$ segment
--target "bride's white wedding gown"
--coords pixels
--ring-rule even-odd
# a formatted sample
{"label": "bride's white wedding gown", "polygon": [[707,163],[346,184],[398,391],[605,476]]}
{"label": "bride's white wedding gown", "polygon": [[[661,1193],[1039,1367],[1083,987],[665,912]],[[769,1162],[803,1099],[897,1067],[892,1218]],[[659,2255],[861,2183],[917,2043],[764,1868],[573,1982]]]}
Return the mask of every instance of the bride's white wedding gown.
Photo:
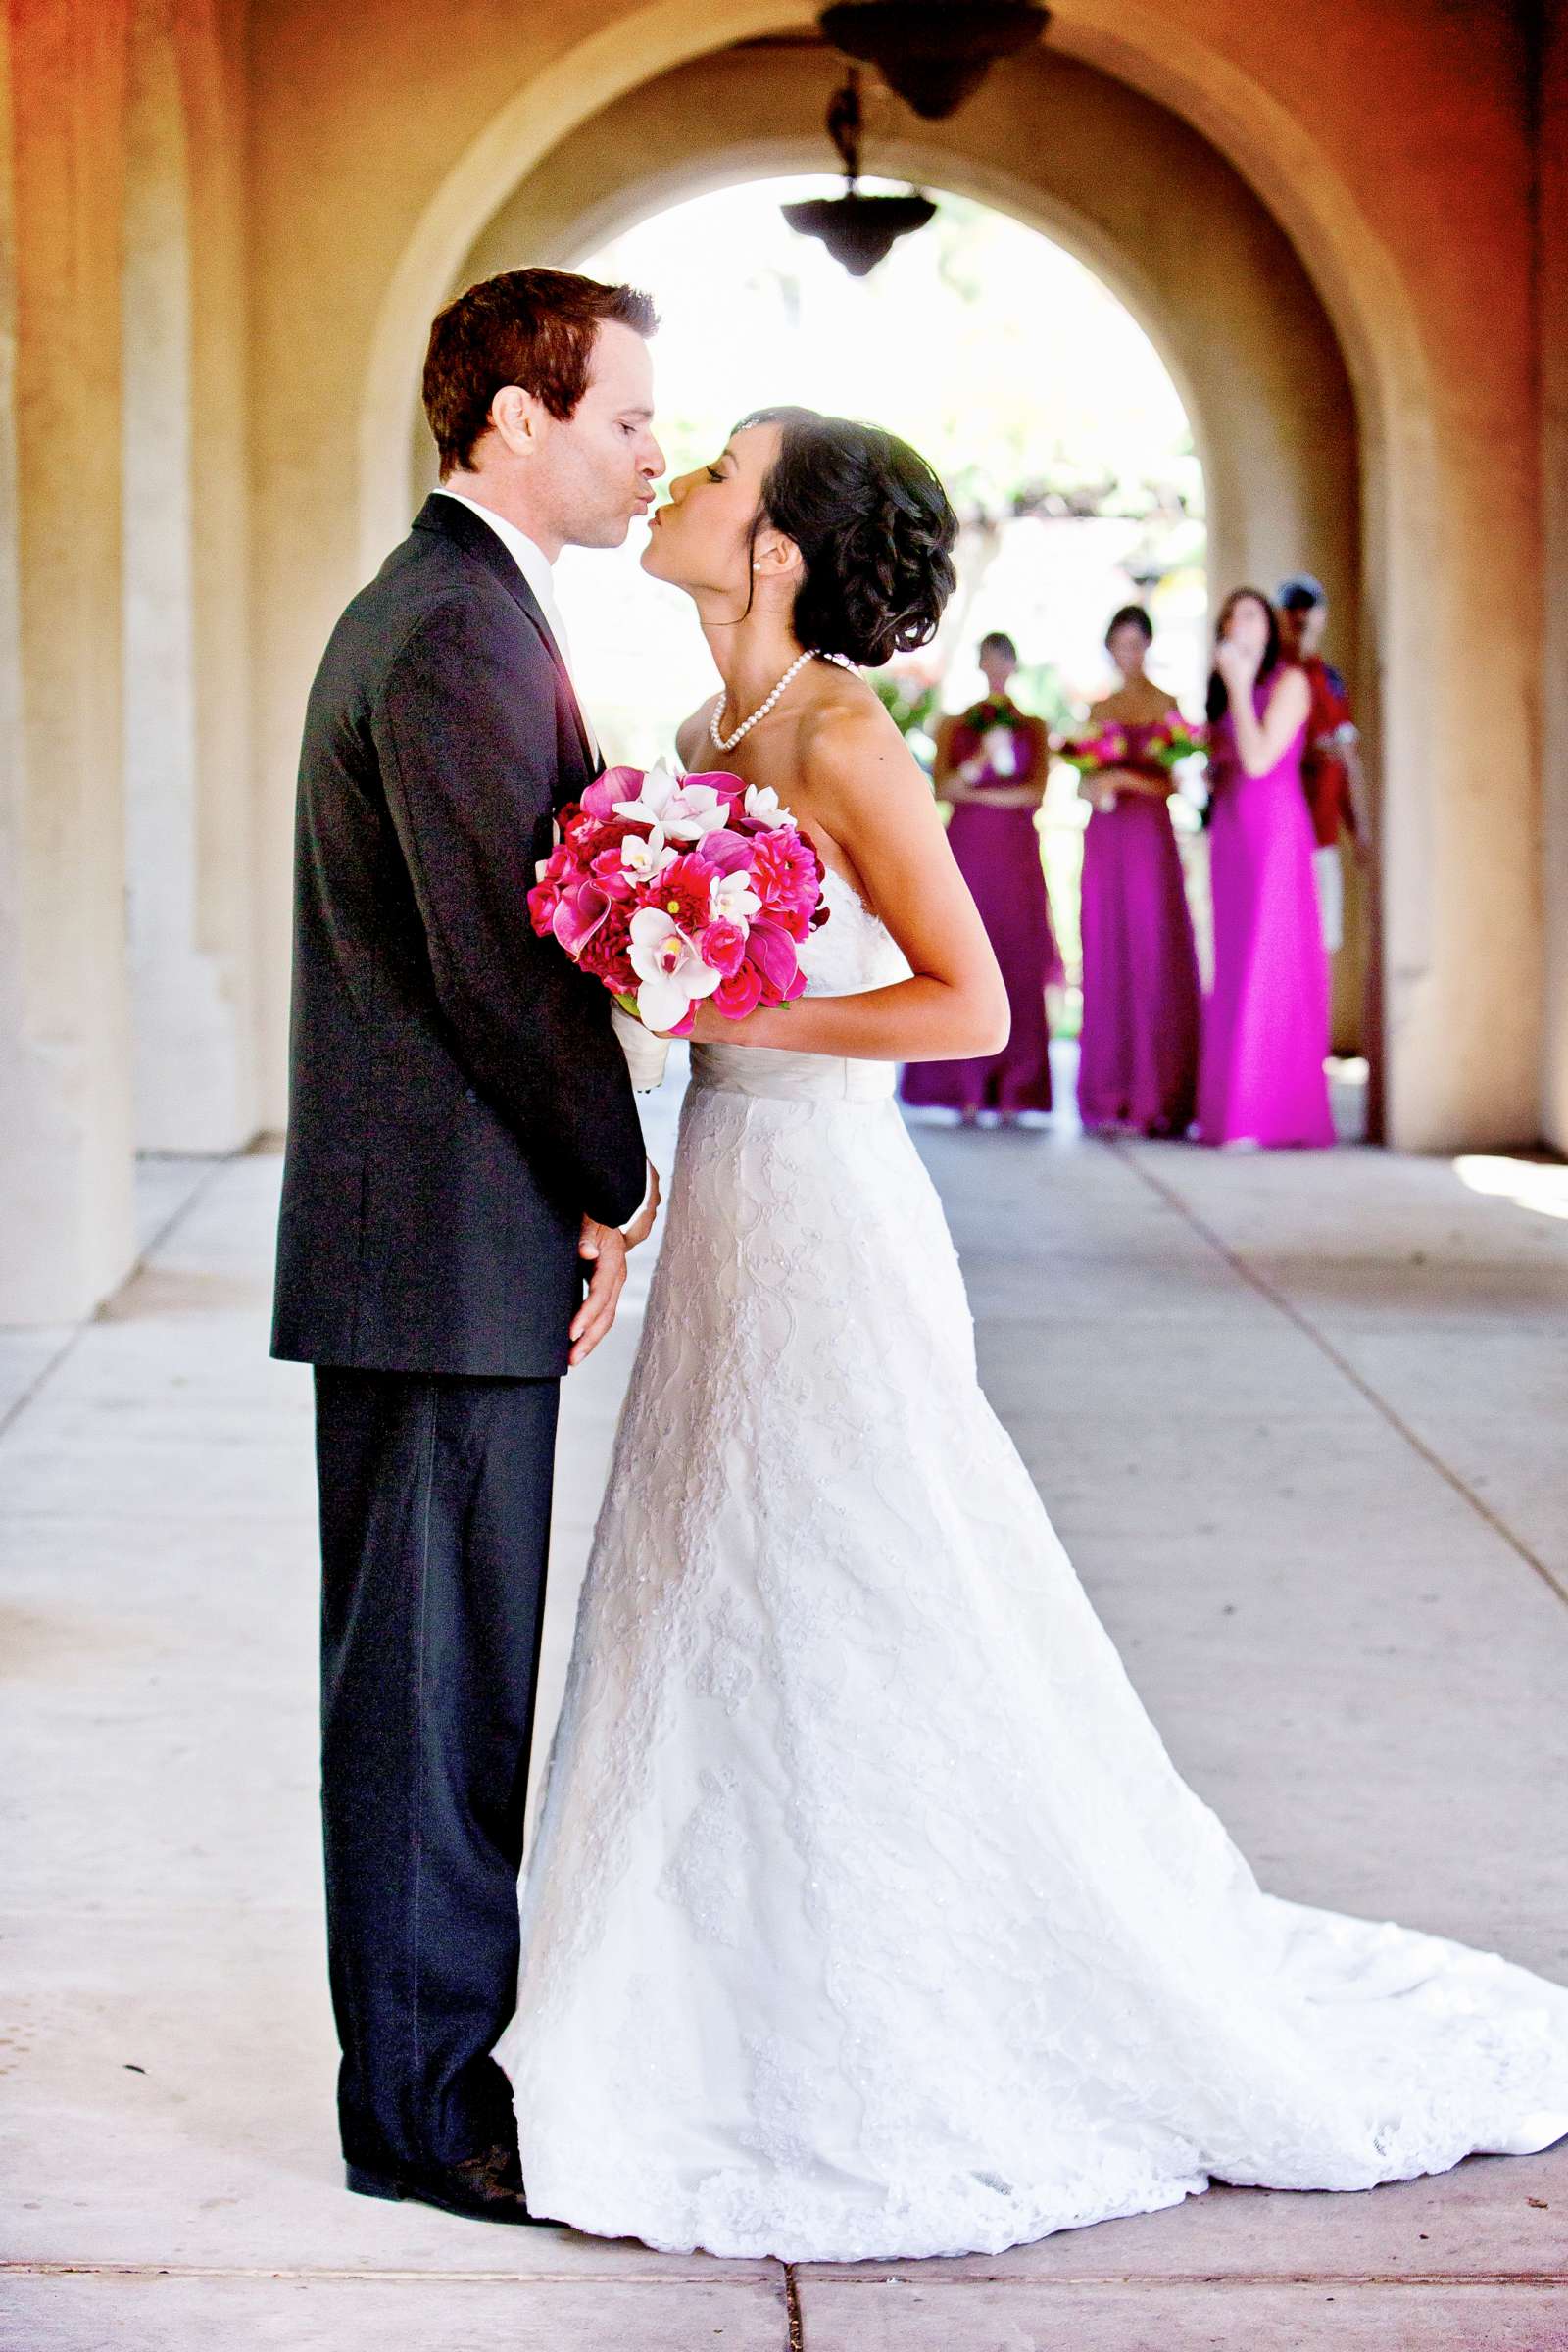
{"label": "bride's white wedding gown", "polygon": [[[725,2255],[839,2260],[994,2251],[1068,2227],[1173,2204],[1210,2180],[1347,2191],[1450,2166],[1471,2150],[1534,2151],[1568,2132],[1568,1991],[1455,1942],[1267,1897],[1214,1816],[1179,1779],[1073,1573],[1021,1461],[977,1386],[968,1305],[938,1200],[895,1107],[891,1066],[726,1047],[696,1049],[662,1245],[589,1571],[537,1839],[524,1877],[519,2009],[498,2051],[514,2081],[523,2171],[534,2210],[595,2232]],[[897,946],[842,880],[830,878],[832,916],[804,952],[813,991],[846,994],[905,976]]]}

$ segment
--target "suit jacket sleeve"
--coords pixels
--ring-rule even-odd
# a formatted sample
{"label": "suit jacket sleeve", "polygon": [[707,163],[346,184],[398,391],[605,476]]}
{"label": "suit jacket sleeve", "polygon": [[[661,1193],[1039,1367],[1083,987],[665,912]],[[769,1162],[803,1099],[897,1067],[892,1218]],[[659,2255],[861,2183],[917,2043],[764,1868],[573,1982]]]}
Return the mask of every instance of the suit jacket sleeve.
{"label": "suit jacket sleeve", "polygon": [[566,1203],[612,1225],[630,1220],[644,1195],[646,1158],[635,1103],[604,993],[554,942],[533,935],[525,903],[537,860],[550,847],[556,779],[553,671],[540,644],[536,682],[529,649],[478,595],[456,595],[427,610],[398,653],[370,719],[389,807],[422,920],[434,987],[461,1064],[514,1130],[543,1181]]}

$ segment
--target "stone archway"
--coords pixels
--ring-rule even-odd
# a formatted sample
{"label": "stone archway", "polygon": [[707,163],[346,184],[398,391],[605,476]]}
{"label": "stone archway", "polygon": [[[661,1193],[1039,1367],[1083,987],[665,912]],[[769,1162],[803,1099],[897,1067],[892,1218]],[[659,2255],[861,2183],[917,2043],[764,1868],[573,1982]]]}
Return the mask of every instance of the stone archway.
{"label": "stone archway", "polygon": [[[1478,298],[1473,243],[1434,264],[1424,176],[1406,172],[1396,188],[1363,172],[1335,134],[1333,72],[1308,74],[1289,104],[1267,59],[1192,13],[1109,0],[1063,0],[1054,16],[1052,50],[1093,66],[1196,127],[1256,192],[1288,237],[1327,309],[1353,387],[1359,426],[1363,701],[1383,756],[1387,852],[1383,875],[1390,1140],[1415,1150],[1526,1137],[1538,1131],[1541,964],[1534,744],[1526,671],[1537,645],[1536,586],[1506,552],[1535,531],[1531,487],[1519,472],[1503,478],[1500,521],[1495,467],[1479,479],[1481,451],[1518,438],[1533,397],[1525,354],[1510,345],[1482,405],[1457,399],[1464,337]],[[655,76],[728,43],[805,22],[806,8],[718,0],[700,17],[659,0],[557,55],[471,139],[429,197],[389,276],[370,342],[360,418],[361,527],[366,558],[379,554],[403,520],[408,421],[424,325],[505,194],[580,125]],[[1451,114],[1467,62],[1415,16],[1387,31],[1399,50],[1391,67],[1409,103]],[[1494,174],[1499,250],[1518,253],[1508,187]],[[1487,139],[1491,116],[1476,106],[1472,136]]]}
{"label": "stone archway", "polygon": [[[1073,253],[1118,297],[1159,349],[1191,418],[1207,484],[1211,575],[1220,593],[1246,580],[1268,584],[1304,564],[1327,580],[1335,608],[1335,655],[1356,674],[1360,593],[1358,436],[1353,396],[1335,331],[1288,238],[1247,183],[1199,132],[1149,98],[1077,60],[1047,49],[991,82],[953,123],[923,125],[899,113],[900,136],[875,140],[877,170],[991,203]],[[822,114],[843,66],[823,49],[764,43],[702,55],[641,84],[573,128],[518,182],[463,257],[443,293],[527,259],[571,267],[621,228],[708,188],[823,167]],[[1368,924],[1352,871],[1348,951],[1337,958],[1335,1043],[1345,1053],[1366,1046]],[[429,438],[411,399],[408,478],[413,494],[433,479]],[[1191,213],[1204,224],[1200,241],[1185,225]]]}
{"label": "stone archway", "polygon": [[[1162,109],[1097,72],[1045,50],[1021,73],[990,84],[954,123],[922,125],[906,117],[903,136],[876,143],[878,169],[990,203],[1063,245],[1104,281],[1153,340],[1189,413],[1208,487],[1211,567],[1218,582],[1272,578],[1311,558],[1331,585],[1343,640],[1356,646],[1359,593],[1355,407],[1335,334],[1286,237],[1241,179],[1207,143]],[[710,53],[647,82],[579,125],[516,184],[462,259],[448,290],[527,257],[570,266],[623,226],[706,188],[823,166],[822,111],[840,69],[826,52],[757,50]],[[1183,188],[1206,223],[1202,245],[1152,216],[1170,187]],[[423,424],[410,401],[416,449],[423,446]],[[1107,153],[1124,158],[1114,174],[1103,168]]]}
{"label": "stone archway", "polygon": [[[1218,593],[1247,580],[1266,586],[1304,564],[1326,579],[1334,606],[1336,656],[1356,680],[1358,709],[1376,693],[1360,660],[1359,452],[1355,402],[1336,333],[1290,241],[1249,185],[1197,130],[1126,84],[1048,48],[986,87],[955,122],[927,126],[901,116],[902,136],[876,141],[877,166],[892,174],[991,202],[1074,253],[1116,294],[1160,350],[1192,421],[1208,490],[1209,565]],[[762,175],[822,169],[822,113],[842,68],[829,52],[762,45],[706,54],[643,84],[576,127],[518,184],[463,259],[450,289],[527,259],[572,266],[617,230],[686,195]],[[1377,1049],[1367,1027],[1370,911],[1360,871],[1348,866],[1348,947],[1335,960],[1334,1045],[1344,1053]],[[429,436],[414,416],[414,481],[429,479]],[[1188,207],[1204,222],[1201,242],[1183,227]]]}

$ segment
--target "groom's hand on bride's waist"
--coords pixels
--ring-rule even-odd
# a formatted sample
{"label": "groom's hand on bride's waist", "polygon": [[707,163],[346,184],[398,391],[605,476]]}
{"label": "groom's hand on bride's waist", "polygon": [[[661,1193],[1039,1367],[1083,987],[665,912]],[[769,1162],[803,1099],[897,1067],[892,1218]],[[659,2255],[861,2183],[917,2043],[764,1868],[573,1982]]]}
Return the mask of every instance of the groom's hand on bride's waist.
{"label": "groom's hand on bride's waist", "polygon": [[594,1350],[612,1326],[626,1273],[627,1239],[619,1230],[584,1216],[579,1244],[579,1255],[591,1269],[586,1295],[568,1329],[571,1345],[568,1362],[574,1369]]}

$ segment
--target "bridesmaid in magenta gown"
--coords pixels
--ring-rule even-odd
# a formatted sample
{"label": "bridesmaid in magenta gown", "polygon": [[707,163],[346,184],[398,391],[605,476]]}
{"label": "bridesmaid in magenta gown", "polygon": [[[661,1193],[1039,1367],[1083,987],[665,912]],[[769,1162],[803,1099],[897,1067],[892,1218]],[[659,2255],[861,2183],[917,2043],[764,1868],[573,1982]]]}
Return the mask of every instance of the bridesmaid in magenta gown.
{"label": "bridesmaid in magenta gown", "polygon": [[1049,738],[1041,721],[1019,710],[1006,691],[1018,660],[1011,639],[998,631],[983,639],[979,660],[990,689],[987,699],[940,728],[934,779],[938,795],[954,804],[949,841],[981,914],[1005,981],[1011,1012],[1009,1044],[998,1054],[981,1059],[909,1064],[903,1075],[902,1099],[910,1105],[955,1107],[970,1123],[987,1108],[1008,1120],[1053,1106],[1046,988],[1061,982],[1062,966],[1052,925],[1035,818],[1049,776]]}
{"label": "bridesmaid in magenta gown", "polygon": [[1335,1140],[1324,1065],[1329,1036],[1328,969],[1312,868],[1313,835],[1300,776],[1311,699],[1304,672],[1282,662],[1278,617],[1262,593],[1246,588],[1231,595],[1220,614],[1209,702],[1214,981],[1204,1011],[1199,1096],[1199,1132],[1205,1144],[1323,1148]]}
{"label": "bridesmaid in magenta gown", "polygon": [[1140,746],[1177,703],[1144,673],[1153,629],[1145,608],[1133,604],[1117,612],[1107,631],[1106,646],[1124,681],[1119,690],[1090,710],[1090,732],[1116,724],[1128,734],[1128,766],[1087,777],[1079,789],[1095,809],[1086,828],[1082,881],[1083,1013],[1078,1085],[1079,1111],[1086,1127],[1181,1137],[1194,1120],[1199,1057],[1200,985],[1195,944],[1177,844],[1167,809],[1174,780],[1154,760],[1140,760]]}

